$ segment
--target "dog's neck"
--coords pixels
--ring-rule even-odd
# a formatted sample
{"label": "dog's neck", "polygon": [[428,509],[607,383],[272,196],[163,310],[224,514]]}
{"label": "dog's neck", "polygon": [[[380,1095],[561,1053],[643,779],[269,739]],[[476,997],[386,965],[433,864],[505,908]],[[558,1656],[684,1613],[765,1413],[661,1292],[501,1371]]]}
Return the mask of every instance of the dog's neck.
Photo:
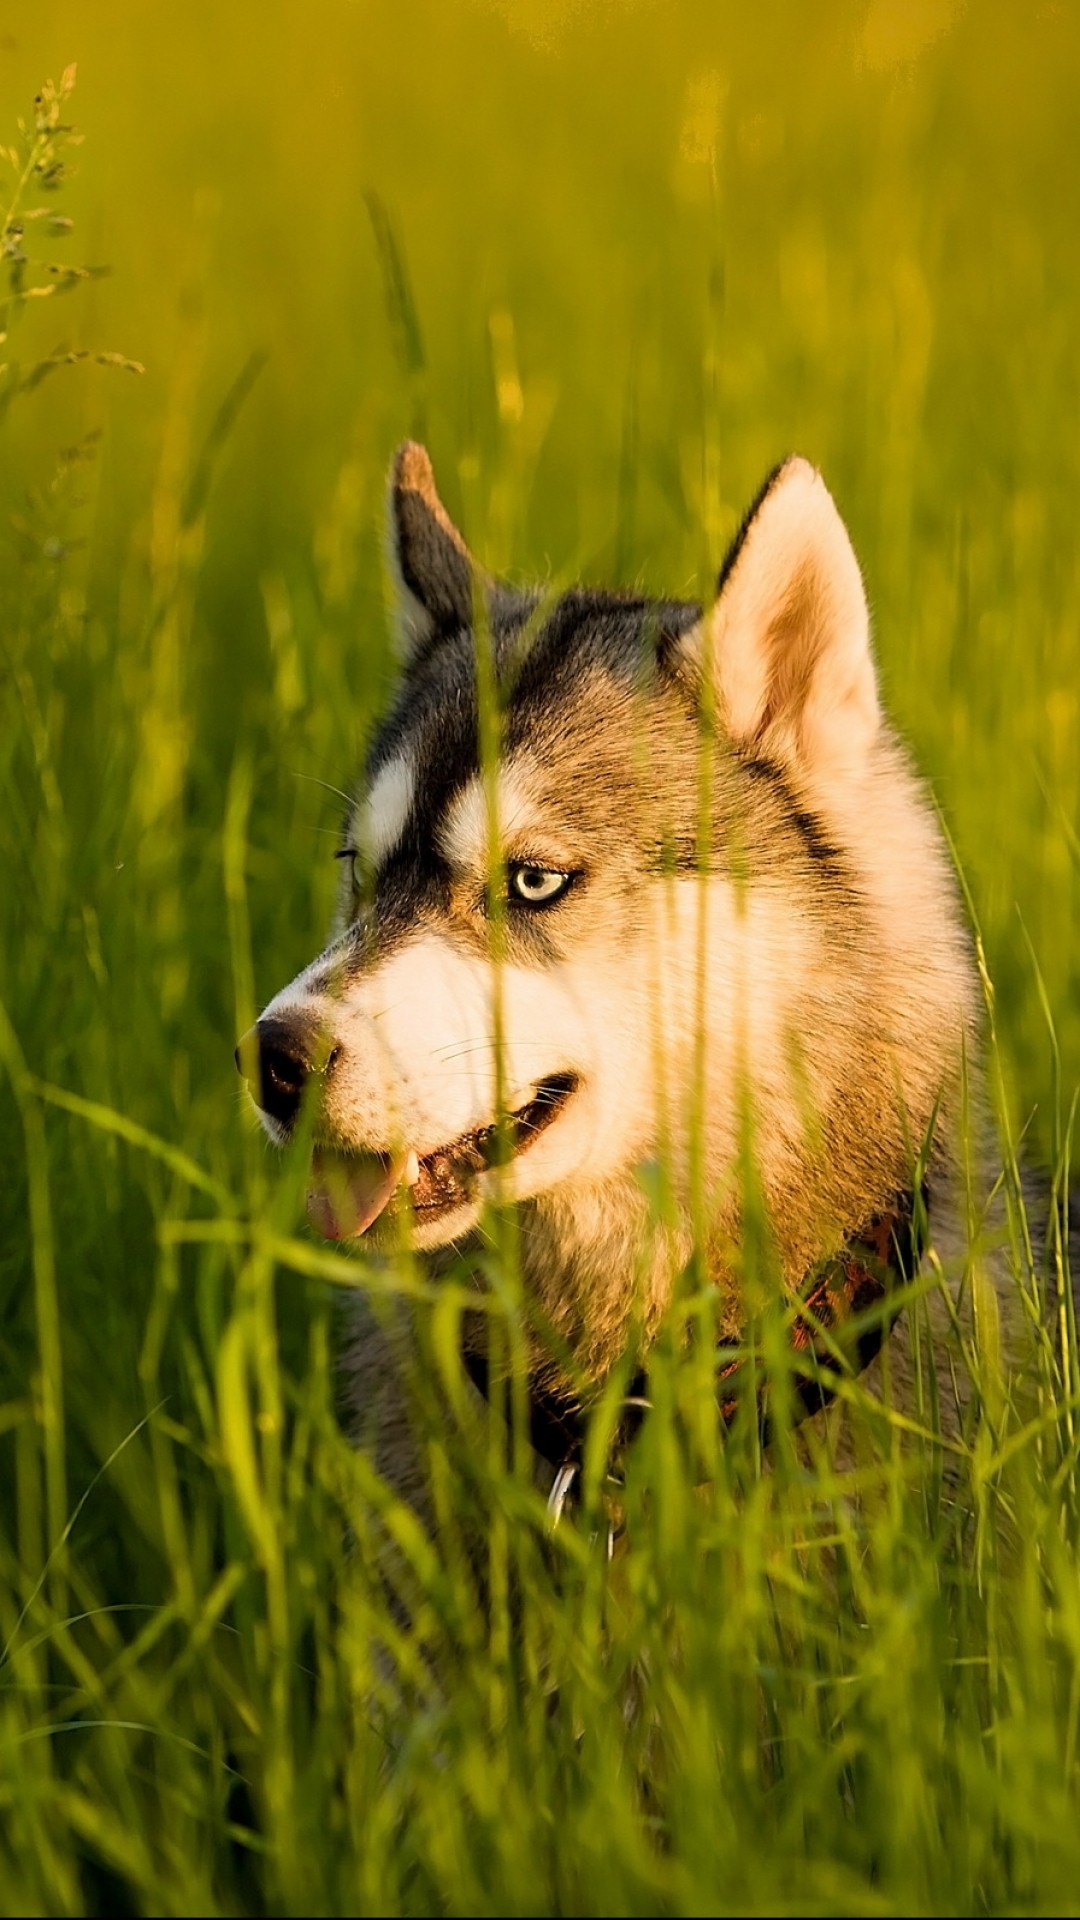
{"label": "dog's neck", "polygon": [[[840,1379],[860,1375],[875,1359],[903,1304],[903,1293],[919,1269],[926,1241],[927,1195],[925,1184],[919,1192],[901,1192],[835,1254],[814,1268],[790,1306],[787,1339],[791,1357],[789,1421],[795,1425],[826,1407],[835,1396]],[[567,1486],[580,1466],[589,1409],[583,1402],[538,1376],[529,1383],[530,1439],[535,1452],[555,1470],[557,1485]],[[726,1338],[717,1342],[716,1386],[719,1417],[726,1426],[732,1425],[753,1392],[761,1437],[767,1444],[773,1425],[769,1388],[754,1385],[741,1342]],[[612,1447],[613,1464],[634,1437],[650,1407],[648,1369],[642,1367],[629,1384]],[[475,1386],[487,1399],[489,1382],[487,1355],[466,1345],[462,1359]]]}

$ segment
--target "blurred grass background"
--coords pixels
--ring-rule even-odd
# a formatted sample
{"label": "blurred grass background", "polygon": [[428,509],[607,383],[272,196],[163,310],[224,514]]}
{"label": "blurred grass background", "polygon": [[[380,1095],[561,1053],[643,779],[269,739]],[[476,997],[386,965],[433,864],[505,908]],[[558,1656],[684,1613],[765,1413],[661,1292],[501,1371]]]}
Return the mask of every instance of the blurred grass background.
{"label": "blurred grass background", "polygon": [[[864,562],[886,694],[953,832],[987,944],[1008,1107],[1036,1158],[1057,1161],[1080,1066],[1078,667],[1080,419],[1080,198],[1075,135],[1080,23],[1071,5],[827,0],[814,7],[570,0],[346,0],[87,9],[45,0],[0,22],[0,143],[47,76],[77,60],[78,172],[57,197],[72,234],[27,233],[40,258],[113,267],[64,298],[29,304],[4,352],[29,365],[61,348],[123,353],[147,369],[66,365],[15,400],[0,425],[0,1000],[6,1010],[0,1250],[0,1470],[5,1910],[434,1910],[699,1910],[711,1902],[867,1911],[1076,1906],[1077,1608],[1070,1456],[1030,1463],[1022,1497],[984,1459],[965,1487],[981,1530],[1026,1501],[1031,1551],[970,1582],[939,1527],[933,1456],[913,1494],[894,1468],[841,1600],[791,1559],[791,1523],[763,1492],[691,1526],[678,1487],[649,1525],[612,1655],[587,1554],[565,1609],[523,1520],[522,1565],[561,1685],[557,1713],[465,1602],[416,1552],[435,1621],[458,1661],[458,1706],[416,1687],[409,1733],[393,1757],[369,1726],[376,1589],[338,1596],[343,1518],[378,1497],[334,1438],[328,1260],[296,1240],[285,1258],[243,1236],[283,1184],[242,1123],[231,1052],[238,1023],[316,950],[329,914],[338,799],[389,684],[380,521],[388,456],[408,431],[428,439],[444,496],[482,557],[523,577],[589,578],[706,594],[727,539],[767,467],[794,448],[823,467]],[[634,1720],[619,1686],[644,1663],[656,1695]],[[171,1161],[120,1139],[116,1114],[170,1143]],[[107,1111],[65,1112],[28,1075]],[[87,1489],[68,1548],[48,1554]],[[635,1764],[670,1786],[638,1796]],[[656,1677],[675,1643],[682,1676]]]}

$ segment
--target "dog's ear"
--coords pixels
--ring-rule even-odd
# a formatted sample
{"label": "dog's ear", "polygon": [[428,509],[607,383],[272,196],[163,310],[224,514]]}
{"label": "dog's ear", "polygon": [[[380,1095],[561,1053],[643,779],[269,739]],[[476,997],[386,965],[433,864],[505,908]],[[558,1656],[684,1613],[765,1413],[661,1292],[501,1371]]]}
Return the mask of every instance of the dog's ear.
{"label": "dog's ear", "polygon": [[389,558],[398,593],[397,615],[399,648],[405,662],[439,632],[455,631],[472,622],[474,585],[484,578],[439,498],[428,452],[414,441],[401,445],[391,467],[389,491]]}
{"label": "dog's ear", "polygon": [[831,781],[862,770],[878,731],[881,717],[869,635],[869,616],[861,575],[846,529],[820,474],[805,460],[794,456],[772,473],[748,514],[721,573],[715,604],[684,642],[687,664],[711,664],[723,723],[737,749],[780,765],[799,779]]}

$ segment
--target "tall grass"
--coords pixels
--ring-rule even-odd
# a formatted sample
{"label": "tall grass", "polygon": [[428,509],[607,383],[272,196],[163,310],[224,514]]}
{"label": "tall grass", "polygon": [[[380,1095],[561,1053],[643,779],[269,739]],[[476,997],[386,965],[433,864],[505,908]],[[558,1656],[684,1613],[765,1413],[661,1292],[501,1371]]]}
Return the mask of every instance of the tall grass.
{"label": "tall grass", "polygon": [[[257,1006],[317,950],[329,915],[339,798],[391,683],[380,556],[382,483],[394,441],[423,423],[449,500],[483,559],[527,577],[616,579],[703,593],[741,506],[772,459],[795,444],[825,467],[865,562],[888,701],[934,780],[983,932],[991,990],[990,1057],[1019,1286],[1045,1291],[1011,1173],[1021,1149],[1065,1185],[1080,1054],[1078,971],[1076,178],[1071,155],[1080,41],[1069,9],[869,5],[565,9],[558,5],[248,8],[154,16],[128,0],[104,22],[48,6],[0,56],[0,112],[10,129],[44,74],[77,53],[85,144],[62,201],[101,276],[20,311],[19,366],[52,370],[14,398],[0,427],[0,924],[0,1908],[15,1912],[1074,1911],[1080,1904],[1080,1617],[1075,1330],[1052,1324],[1024,1414],[995,1402],[991,1351],[956,1351],[982,1384],[981,1413],[954,1448],[940,1442],[930,1388],[912,1423],[856,1407],[858,1467],[779,1456],[763,1475],[748,1431],[723,1447],[675,1328],[655,1371],[656,1408],[628,1465],[625,1534],[608,1560],[600,1449],[591,1454],[581,1510],[551,1533],[540,1501],[463,1393],[453,1357],[461,1296],[402,1260],[383,1273],[314,1244],[302,1226],[300,1153],[273,1160],[243,1119],[230,1050]],[[338,1429],[336,1362],[343,1288],[412,1313],[420,1348],[413,1396],[441,1525],[435,1546]],[[92,364],[107,339],[140,356],[143,381]],[[493,1286],[493,1313],[514,1340],[514,1289]],[[405,1610],[386,1597],[388,1543]]]}

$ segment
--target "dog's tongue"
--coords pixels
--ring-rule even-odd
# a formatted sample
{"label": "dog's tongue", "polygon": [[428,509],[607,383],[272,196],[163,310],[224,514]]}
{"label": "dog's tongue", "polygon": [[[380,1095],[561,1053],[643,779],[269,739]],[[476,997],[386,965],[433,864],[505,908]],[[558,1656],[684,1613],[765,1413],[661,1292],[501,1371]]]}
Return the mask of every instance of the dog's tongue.
{"label": "dog's tongue", "polygon": [[337,1241],[361,1235],[386,1208],[407,1166],[409,1156],[406,1150],[395,1156],[367,1155],[345,1157],[316,1149],[312,1159],[312,1182],[307,1195],[307,1212],[312,1225],[329,1240]]}

